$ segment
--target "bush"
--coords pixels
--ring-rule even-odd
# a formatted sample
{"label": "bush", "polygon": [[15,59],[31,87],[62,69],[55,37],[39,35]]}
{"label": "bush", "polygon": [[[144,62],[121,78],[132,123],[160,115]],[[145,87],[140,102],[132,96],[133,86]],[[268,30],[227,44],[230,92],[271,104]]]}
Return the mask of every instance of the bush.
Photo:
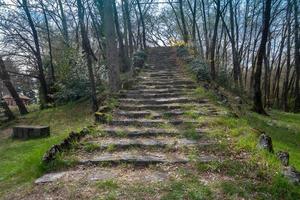
{"label": "bush", "polygon": [[181,58],[184,58],[189,56],[189,52],[187,48],[186,47],[182,45],[183,46],[179,46],[177,49],[177,56]]}
{"label": "bush", "polygon": [[231,77],[230,75],[225,69],[221,67],[220,71],[217,77],[217,80],[216,80],[218,84],[222,85],[223,87],[227,88],[229,87],[232,80],[231,81]]}
{"label": "bush", "polygon": [[194,59],[189,65],[190,69],[195,73],[198,81],[209,81],[211,80],[210,71],[208,65],[206,63],[199,59]]}
{"label": "bush", "polygon": [[143,51],[140,50],[140,51],[135,52],[133,55],[133,66],[135,69],[138,68],[143,68],[146,60],[147,58],[147,54]]}
{"label": "bush", "polygon": [[88,80],[82,77],[75,77],[69,76],[71,77],[67,80],[69,81],[65,81],[58,83],[54,86],[57,91],[54,96],[55,102],[60,103],[58,104],[63,103],[71,101],[75,101],[83,97],[89,96],[90,94],[90,84]]}

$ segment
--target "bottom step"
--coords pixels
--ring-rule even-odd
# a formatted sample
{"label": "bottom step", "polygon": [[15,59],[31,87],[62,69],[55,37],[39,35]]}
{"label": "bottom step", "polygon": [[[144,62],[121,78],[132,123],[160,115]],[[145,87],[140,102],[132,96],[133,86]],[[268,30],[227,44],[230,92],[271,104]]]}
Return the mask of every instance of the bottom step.
{"label": "bottom step", "polygon": [[[120,164],[122,163],[138,165],[147,165],[164,163],[167,164],[173,164],[180,163],[184,164],[188,162],[189,162],[189,160],[186,156],[182,155],[174,154],[174,153],[167,155],[168,154],[152,153],[141,153],[135,152],[137,153],[129,152],[118,152],[116,153],[105,153],[101,155],[92,157],[93,158],[78,160],[78,164],[103,164],[107,163],[108,164]],[[209,162],[214,160],[216,159],[212,156],[202,155],[195,159],[200,162]]]}

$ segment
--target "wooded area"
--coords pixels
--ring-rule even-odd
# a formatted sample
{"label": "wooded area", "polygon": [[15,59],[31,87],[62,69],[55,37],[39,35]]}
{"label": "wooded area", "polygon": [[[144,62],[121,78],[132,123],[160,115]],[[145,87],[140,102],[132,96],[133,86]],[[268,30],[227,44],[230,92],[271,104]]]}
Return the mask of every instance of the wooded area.
{"label": "wooded area", "polygon": [[[102,88],[107,88],[114,93],[120,89],[122,74],[132,75],[134,70],[132,63],[135,52],[155,46],[183,45],[191,49],[193,56],[200,59],[206,64],[205,69],[210,73],[210,80],[220,83],[228,89],[247,99],[253,99],[253,110],[266,115],[265,108],[274,108],[296,112],[300,112],[300,97],[299,81],[300,77],[299,32],[299,2],[295,0],[268,0],[264,1],[236,0],[181,0],[177,1],[131,0],[109,1],[95,0],[78,0],[74,1],[64,0],[1,0],[0,7],[1,70],[1,77],[11,94],[15,99],[22,114],[27,114],[26,108],[19,99],[9,77],[17,74],[35,80],[31,90],[38,90],[41,108],[46,108],[51,104],[67,102],[86,96],[91,96],[94,111],[98,110],[97,94],[101,95]],[[6,69],[3,59],[10,59],[17,66],[18,72]]]}

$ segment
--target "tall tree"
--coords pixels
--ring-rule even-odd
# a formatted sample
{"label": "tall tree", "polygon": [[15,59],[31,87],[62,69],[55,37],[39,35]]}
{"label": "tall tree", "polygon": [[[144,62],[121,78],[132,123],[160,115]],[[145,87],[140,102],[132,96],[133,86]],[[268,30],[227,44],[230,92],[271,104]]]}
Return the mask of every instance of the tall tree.
{"label": "tall tree", "polygon": [[294,112],[298,113],[299,111],[300,113],[300,47],[299,28],[299,24],[298,17],[299,13],[298,8],[298,2],[300,1],[295,0],[293,1],[294,7],[294,17],[295,23],[294,31],[295,49],[295,54],[294,52],[295,61],[296,76],[295,85],[295,99]]}
{"label": "tall tree", "polygon": [[257,59],[256,65],[256,69],[254,79],[254,87],[253,89],[254,93],[253,102],[254,102],[253,106],[253,110],[258,113],[261,114],[267,114],[265,110],[264,109],[262,100],[261,83],[262,66],[264,57],[266,54],[266,46],[268,39],[270,22],[271,8],[271,4],[272,0],[265,0],[265,2],[263,14],[263,22],[262,33],[261,42],[258,51],[256,61]]}
{"label": "tall tree", "polygon": [[27,114],[28,112],[23,102],[19,96],[19,95],[13,85],[10,79],[10,77],[6,69],[5,63],[4,62],[2,58],[0,56],[0,77],[8,90],[16,103],[18,107],[20,114],[23,115]]}
{"label": "tall tree", "polygon": [[183,6],[183,0],[179,0],[179,7],[181,20],[183,32],[183,39],[186,44],[189,42],[189,35],[187,30],[186,23],[184,15]]}
{"label": "tall tree", "polygon": [[119,90],[120,84],[120,72],[119,65],[118,50],[116,41],[116,37],[115,26],[112,26],[114,23],[113,9],[113,5],[114,1],[112,0],[106,0],[102,3],[104,3],[104,29],[106,41],[106,49],[107,67],[108,71],[109,85],[110,91],[115,93]]}
{"label": "tall tree", "polygon": [[40,83],[41,101],[41,107],[43,108],[50,100],[48,94],[48,89],[44,73],[42,58],[41,54],[40,43],[37,30],[34,23],[29,9],[27,0],[22,0],[22,1],[21,5],[26,15],[32,34],[34,42],[35,49],[34,50],[34,54],[36,59],[38,70],[38,74]]}
{"label": "tall tree", "polygon": [[142,26],[142,36],[143,48],[145,49],[147,48],[146,41],[146,30],[144,18],[142,11],[141,6],[140,0],[137,0],[137,4],[139,13],[140,19]]}
{"label": "tall tree", "polygon": [[97,60],[96,59],[96,58],[91,47],[90,42],[88,36],[88,34],[86,30],[84,21],[85,17],[84,7],[81,0],[77,0],[78,14],[78,18],[81,32],[82,46],[83,50],[84,50],[88,68],[89,76],[91,87],[91,91],[92,107],[93,111],[97,111],[98,109],[97,97],[96,90],[95,79],[93,69],[92,63],[93,65],[93,59]]}
{"label": "tall tree", "polygon": [[213,36],[210,49],[210,62],[211,76],[214,81],[216,77],[215,60],[215,51],[217,39],[218,27],[220,16],[220,0],[217,0],[215,1],[216,5],[216,17],[215,21],[214,28]]}
{"label": "tall tree", "polygon": [[114,0],[113,4],[114,14],[114,19],[116,28],[117,38],[118,36],[119,45],[120,67],[122,72],[126,72],[130,70],[129,58],[128,58],[126,54],[124,45],[123,40],[123,36],[121,31],[120,28],[118,16],[118,13],[115,0]]}
{"label": "tall tree", "polygon": [[131,18],[129,9],[128,0],[122,0],[124,7],[124,15],[126,23],[125,23],[126,25],[125,26],[128,30],[128,35],[129,51],[129,56],[131,57],[133,53],[133,35],[132,31]]}

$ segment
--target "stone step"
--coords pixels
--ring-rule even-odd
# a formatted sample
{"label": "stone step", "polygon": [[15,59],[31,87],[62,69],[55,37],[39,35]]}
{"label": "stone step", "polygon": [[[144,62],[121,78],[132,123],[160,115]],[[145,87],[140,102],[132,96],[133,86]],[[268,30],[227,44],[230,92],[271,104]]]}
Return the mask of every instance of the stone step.
{"label": "stone step", "polygon": [[146,81],[161,82],[168,82],[166,81],[170,82],[172,81],[175,82],[180,81],[187,80],[187,77],[183,76],[181,77],[139,77],[135,79],[140,82],[141,81]]}
{"label": "stone step", "polygon": [[[125,136],[129,138],[142,137],[147,137],[166,136],[175,136],[179,134],[178,130],[174,129],[170,129],[166,130],[167,129],[151,128],[147,128],[139,129],[126,127],[119,127],[110,126],[103,128],[102,132],[103,131],[106,134],[111,137]],[[200,135],[206,131],[198,129]]]}
{"label": "stone step", "polygon": [[120,94],[141,94],[154,93],[159,94],[170,93],[187,92],[191,92],[194,90],[190,89],[180,89],[173,88],[169,89],[147,89],[125,90],[120,91]]}
{"label": "stone step", "polygon": [[195,121],[177,120],[166,120],[158,119],[154,120],[142,119],[115,119],[107,123],[110,125],[117,126],[128,126],[147,127],[157,127],[163,125],[168,125],[166,124],[175,125],[191,124],[195,124],[199,123]]}
{"label": "stone step", "polygon": [[176,81],[172,81],[166,80],[168,81],[143,81],[139,82],[140,84],[145,85],[155,86],[156,85],[175,85],[173,86],[178,85],[188,85],[192,84],[190,85],[196,84],[192,81],[186,80]]}
{"label": "stone step", "polygon": [[181,97],[189,93],[180,92],[182,93],[176,92],[178,93],[172,92],[169,93],[158,93],[160,94],[154,93],[146,93],[142,94],[134,93],[127,93],[127,94],[125,93],[118,95],[122,98],[132,98],[136,99],[153,98],[168,98]]}
{"label": "stone step", "polygon": [[122,104],[118,106],[119,110],[130,111],[138,111],[149,110],[153,110],[157,111],[158,110],[172,110],[179,109],[183,107],[183,105],[179,104],[171,104],[157,105],[153,104],[143,105],[125,104]]}
{"label": "stone step", "polygon": [[182,103],[190,103],[194,102],[199,103],[206,103],[209,101],[206,99],[194,99],[186,97],[182,97],[180,98],[163,98],[157,99],[159,98],[153,99],[135,99],[133,98],[119,99],[119,102],[125,104],[136,104],[134,105],[141,104],[151,104],[158,105],[165,104]]}
{"label": "stone step", "polygon": [[184,138],[178,139],[173,137],[157,138],[143,138],[139,137],[141,138],[122,138],[118,139],[114,138],[101,138],[97,140],[88,141],[83,143],[83,145],[91,145],[93,146],[93,150],[105,150],[111,148],[115,150],[125,149],[132,148],[140,148],[144,149],[155,148],[170,148],[175,149],[183,147],[195,147],[193,146],[201,147],[205,147],[210,145],[213,143],[207,142],[201,142],[193,140],[186,139]]}
{"label": "stone step", "polygon": [[[46,174],[36,180],[34,184],[41,184],[45,185],[46,184],[59,182],[60,183],[67,183],[80,181],[86,183],[91,182],[89,183],[93,183],[96,181],[109,181],[113,180],[117,181],[119,180],[121,181],[128,180],[128,177],[130,177],[130,181],[134,181],[137,183],[144,182],[142,183],[155,182],[160,182],[168,180],[171,176],[168,171],[161,169],[137,168],[125,168],[121,166],[119,167],[109,167],[93,166],[89,167],[85,166],[78,169],[71,170],[59,172],[54,172]],[[179,175],[176,171],[172,170],[174,174]],[[37,198],[40,199],[54,199],[52,198]],[[32,199],[37,199],[35,198],[29,198]]]}
{"label": "stone step", "polygon": [[193,89],[198,88],[194,85],[143,85],[141,84],[139,85],[131,88],[134,89],[138,89],[136,90],[145,89]]}
{"label": "stone step", "polygon": [[[98,155],[91,156],[90,158],[83,158],[78,160],[78,164],[86,165],[87,164],[123,164],[121,163],[131,164],[139,166],[145,166],[153,164],[159,164],[163,163],[168,164],[175,164],[182,163],[180,164],[185,164],[190,161],[189,160],[187,156],[174,153],[165,154],[161,153],[152,153],[144,152],[138,151],[140,152],[121,152],[109,153],[105,153]],[[202,155],[195,159],[199,162],[207,163],[216,160],[216,158],[212,156]]]}
{"label": "stone step", "polygon": [[[174,117],[181,116],[187,114],[187,113],[179,109],[175,110],[167,111],[163,112],[139,111],[123,111],[121,110],[115,111],[114,115],[117,117],[136,118],[144,118],[151,117],[151,119],[160,119],[166,117]],[[198,111],[188,113],[194,116],[211,115],[216,115],[219,114],[214,112],[212,113],[210,112]]]}
{"label": "stone step", "polygon": [[[134,128],[126,126],[117,126],[119,127],[111,126],[105,126],[102,130],[102,131],[106,136],[113,137],[125,137],[129,138],[144,137],[150,137],[165,136],[172,137],[180,135],[184,135],[185,130],[181,131],[175,129],[149,128]],[[199,135],[199,136],[203,136],[206,135],[207,131],[208,130],[200,128],[195,130]]]}

